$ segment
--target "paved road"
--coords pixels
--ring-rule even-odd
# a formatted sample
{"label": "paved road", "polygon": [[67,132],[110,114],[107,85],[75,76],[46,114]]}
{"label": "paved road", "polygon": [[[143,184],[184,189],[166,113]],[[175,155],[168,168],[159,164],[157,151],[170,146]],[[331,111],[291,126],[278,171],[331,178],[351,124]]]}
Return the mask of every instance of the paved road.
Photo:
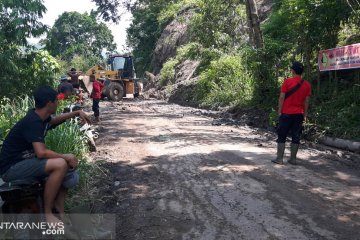
{"label": "paved road", "polygon": [[276,145],[273,134],[245,127],[214,125],[213,119],[200,114],[199,110],[172,105],[157,101],[129,101],[122,103],[102,103],[103,127],[98,144],[98,151],[94,157],[98,159],[106,159],[110,179],[101,183],[107,185],[100,193],[97,209],[117,214],[117,238],[122,239],[200,239],[208,240],[233,239],[360,239],[360,170],[353,163],[359,156],[344,153],[341,158],[327,151],[304,147],[300,151],[300,162],[299,166],[285,165],[274,165],[269,161],[274,157]]}

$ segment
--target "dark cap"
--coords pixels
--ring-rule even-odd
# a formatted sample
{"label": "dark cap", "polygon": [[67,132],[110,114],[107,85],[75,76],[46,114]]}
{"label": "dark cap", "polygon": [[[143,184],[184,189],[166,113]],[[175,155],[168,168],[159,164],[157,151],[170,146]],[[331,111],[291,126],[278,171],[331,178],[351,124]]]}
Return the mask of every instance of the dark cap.
{"label": "dark cap", "polygon": [[67,76],[64,75],[60,77],[60,80],[63,81],[67,81],[67,79],[68,81]]}
{"label": "dark cap", "polygon": [[294,73],[301,75],[303,72],[304,71],[304,67],[302,63],[298,62],[293,62],[291,69],[292,69],[296,72]]}
{"label": "dark cap", "polygon": [[60,91],[60,93],[72,92],[73,91],[72,86],[68,86],[64,85],[65,86],[61,86]]}

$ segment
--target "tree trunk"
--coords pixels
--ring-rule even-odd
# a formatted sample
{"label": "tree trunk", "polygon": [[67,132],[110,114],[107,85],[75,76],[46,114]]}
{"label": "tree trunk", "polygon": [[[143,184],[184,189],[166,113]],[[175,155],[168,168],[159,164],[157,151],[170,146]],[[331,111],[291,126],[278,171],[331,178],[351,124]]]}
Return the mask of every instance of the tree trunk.
{"label": "tree trunk", "polygon": [[247,17],[248,21],[249,35],[250,41],[256,49],[257,48],[262,48],[263,46],[263,40],[262,33],[260,27],[260,23],[259,18],[256,1],[254,0],[247,0],[245,1],[246,5]]}
{"label": "tree trunk", "polygon": [[321,92],[320,87],[321,73],[319,69],[317,69],[317,93],[315,97],[320,95],[320,90]]}
{"label": "tree trunk", "polygon": [[311,78],[311,71],[312,73],[311,64],[311,50],[309,46],[307,45],[305,45],[305,51],[304,56],[305,54],[304,58],[305,62],[305,76],[307,80],[310,80]]}

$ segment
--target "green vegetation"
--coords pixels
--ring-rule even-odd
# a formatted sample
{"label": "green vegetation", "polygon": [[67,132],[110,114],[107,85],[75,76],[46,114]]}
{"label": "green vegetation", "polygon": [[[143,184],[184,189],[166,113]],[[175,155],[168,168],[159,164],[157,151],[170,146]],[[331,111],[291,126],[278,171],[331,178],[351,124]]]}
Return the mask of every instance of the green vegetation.
{"label": "green vegetation", "polygon": [[[80,123],[76,120],[73,120],[65,122],[56,128],[48,132],[45,140],[48,147],[52,150],[61,153],[72,153],[78,157],[82,161],[86,161],[86,155],[88,151],[86,136],[80,131]],[[0,142],[1,144],[10,130],[20,119],[24,117],[29,110],[34,107],[34,100],[27,96],[23,96],[11,100],[7,98],[3,98],[0,102],[1,103],[0,110]],[[71,103],[70,101],[64,101],[64,103],[59,107],[58,111],[62,112],[67,105]]]}
{"label": "green vegetation", "polygon": [[245,105],[251,100],[253,89],[253,79],[251,75],[244,67],[243,60],[238,56],[223,55],[219,60],[213,61],[207,69],[200,74],[200,79],[196,87],[196,95],[195,97],[197,101],[201,102],[201,106],[216,108],[220,106],[237,105]]}
{"label": "green vegetation", "polygon": [[178,59],[169,59],[164,65],[161,71],[160,84],[160,85],[164,86],[170,83],[174,83],[175,77],[175,67],[180,63]]}
{"label": "green vegetation", "polygon": [[[78,120],[74,119],[66,122],[54,129],[48,132],[45,141],[48,148],[56,152],[63,153],[73,153],[79,160],[79,166],[78,168],[81,178],[80,184],[78,188],[73,190],[75,192],[82,191],[85,195],[84,187],[88,190],[88,186],[86,182],[89,176],[94,174],[94,171],[99,168],[93,164],[90,164],[87,160],[87,155],[89,151],[87,143],[88,139],[84,133],[80,131],[80,126]],[[19,120],[25,116],[29,109],[34,108],[34,100],[27,96],[22,96],[11,100],[7,98],[0,99],[0,145],[2,144],[6,136],[10,130]],[[58,110],[60,113],[72,101],[63,101]],[[79,200],[71,202],[74,204],[82,203],[81,202],[76,195],[71,197]]]}
{"label": "green vegetation", "polygon": [[360,132],[359,121],[360,113],[358,110],[360,107],[360,101],[359,97],[360,93],[360,87],[358,83],[349,82],[347,85],[338,87],[337,92],[334,91],[335,87],[332,83],[327,82],[321,87],[321,91],[315,91],[315,95],[311,107],[311,119],[313,123],[319,126],[329,135],[346,138],[350,138],[360,140]]}
{"label": "green vegetation", "polygon": [[94,13],[87,13],[81,14],[77,12],[66,12],[58,17],[53,26],[48,33],[45,41],[46,49],[54,56],[68,64],[67,68],[75,66],[77,69],[85,71],[96,63],[100,63],[103,61],[101,53],[105,50],[111,53],[115,51],[116,45],[110,29],[103,23],[98,23]]}
{"label": "green vegetation", "polygon": [[58,66],[54,58],[45,51],[36,52],[32,50],[28,44],[26,39],[32,36],[37,37],[44,33],[47,28],[39,21],[46,9],[40,0],[24,1],[18,1],[2,0],[0,3],[0,64],[1,68],[0,83],[0,97],[6,96],[12,98],[24,94],[30,94],[35,85],[46,84],[52,85],[56,74],[58,70]]}
{"label": "green vegetation", "polygon": [[22,118],[26,115],[27,111],[34,106],[34,102],[33,99],[26,96],[25,96],[21,98],[20,97],[13,99],[15,100],[11,100],[8,98],[4,98],[0,100],[0,145],[2,144],[6,136],[12,127],[14,125]]}
{"label": "green vegetation", "polygon": [[[82,14],[72,12],[62,14],[56,21],[55,25],[49,30],[47,26],[41,23],[41,19],[46,10],[42,0],[15,1],[11,0],[0,0],[0,64],[1,68],[0,83],[0,146],[10,130],[34,105],[31,95],[36,88],[41,85],[49,85],[56,88],[58,84],[59,75],[64,73],[72,67],[82,70],[87,70],[90,66],[103,61],[101,54],[105,50],[114,52],[115,46],[111,32],[106,25],[97,21],[95,12]],[[76,120],[72,120],[49,132],[46,138],[46,143],[49,148],[57,152],[75,154],[80,160],[79,168],[81,176],[81,186],[75,190],[81,192],[81,198],[78,193],[71,195],[72,199],[68,203],[73,204],[82,202],[89,191],[88,177],[99,173],[99,165],[87,163],[87,157],[88,149],[86,136],[80,130],[79,124]],[[29,45],[27,39],[33,37],[39,37],[47,33],[47,39],[42,42],[47,48],[39,50]],[[59,111],[63,109],[67,103],[60,104]]]}
{"label": "green vegetation", "polygon": [[[140,76],[150,67],[152,52],[154,50],[157,39],[160,37],[162,30],[166,25],[165,23],[161,24],[157,19],[160,15],[161,11],[167,6],[171,4],[171,2],[167,0],[159,0],[155,1],[139,0],[130,9],[133,16],[133,21],[130,28],[127,30],[128,36],[127,40],[129,47],[133,48],[133,53],[136,57],[135,62],[136,67],[137,65],[137,72]],[[147,7],[143,7],[144,4]]]}
{"label": "green vegetation", "polygon": [[[360,6],[355,1],[273,0],[273,8],[261,26],[261,32],[263,40],[263,47],[259,47],[250,40],[248,20],[249,14],[246,9],[246,3],[252,5],[253,1],[231,0],[227,1],[215,0],[194,0],[154,1],[138,0],[129,5],[135,20],[128,31],[128,41],[133,48],[138,68],[151,71],[151,53],[155,48],[155,44],[166,25],[176,18],[181,19],[183,13],[192,9],[193,13],[188,31],[189,43],[178,48],[176,56],[171,58],[164,64],[160,74],[160,85],[174,84],[179,65],[188,59],[200,61],[195,73],[198,79],[194,93],[190,96],[189,102],[197,102],[199,106],[211,108],[232,105],[243,107],[260,108],[268,112],[270,119],[272,110],[277,107],[277,98],[282,80],[291,75],[289,68],[292,61],[303,61],[306,69],[304,76],[313,85],[313,95],[309,118],[312,124],[316,124],[318,128],[330,135],[359,140],[359,127],[356,121],[359,117],[356,110],[360,105],[357,97],[360,93],[359,84],[359,70],[342,71],[337,74],[319,73],[317,69],[317,55],[320,50],[359,42]],[[265,16],[258,16],[263,20]]]}
{"label": "green vegetation", "polygon": [[57,83],[56,78],[57,74],[59,71],[59,65],[54,57],[53,57],[46,51],[31,51],[23,53],[18,53],[16,57],[17,58],[12,69],[7,69],[9,70],[4,72],[0,77],[0,96],[6,96],[12,98],[25,94],[30,95],[35,88],[40,85],[48,85],[53,86]]}

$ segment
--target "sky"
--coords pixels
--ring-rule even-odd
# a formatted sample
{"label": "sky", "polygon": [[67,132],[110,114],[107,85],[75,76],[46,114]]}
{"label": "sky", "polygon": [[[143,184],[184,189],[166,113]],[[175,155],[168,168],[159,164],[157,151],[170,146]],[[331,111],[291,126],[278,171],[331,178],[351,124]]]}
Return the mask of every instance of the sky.
{"label": "sky", "polygon": [[[64,12],[76,11],[81,13],[88,12],[88,14],[91,10],[96,8],[95,4],[90,0],[60,0],[62,1],[54,0],[44,0],[44,4],[48,11],[45,13],[41,22],[51,27],[52,27],[56,19]],[[126,41],[126,30],[129,26],[131,22],[131,13],[127,13],[123,15],[119,24],[107,23],[106,24],[112,32],[113,36],[114,36],[114,40],[117,45],[117,50],[121,53],[123,52]],[[37,38],[33,38],[28,40],[30,43],[34,44],[38,43],[39,39]]]}

